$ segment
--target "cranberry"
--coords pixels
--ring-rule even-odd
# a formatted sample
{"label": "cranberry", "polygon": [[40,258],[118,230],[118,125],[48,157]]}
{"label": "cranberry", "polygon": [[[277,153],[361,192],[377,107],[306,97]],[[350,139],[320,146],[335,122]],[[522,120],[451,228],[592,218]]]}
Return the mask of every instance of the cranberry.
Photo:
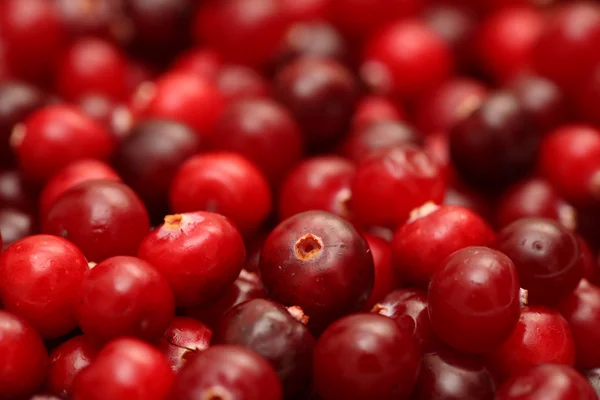
{"label": "cranberry", "polygon": [[348,69],[331,59],[318,57],[303,57],[291,62],[276,75],[274,83],[275,95],[284,105],[288,107],[300,125],[308,142],[314,147],[324,147],[343,136],[348,128],[358,93],[357,83]]}
{"label": "cranberry", "polygon": [[384,299],[388,293],[400,286],[400,280],[397,276],[391,262],[391,249],[389,243],[385,240],[373,234],[363,232],[362,236],[366,240],[374,260],[375,275],[374,286],[370,296],[364,308],[365,311],[370,311],[376,303]]}
{"label": "cranberry", "polygon": [[164,400],[173,381],[173,374],[165,357],[156,349],[150,345],[136,339],[126,338],[120,338],[109,343],[99,352],[92,364],[80,372],[75,379],[73,386],[73,398],[80,400],[99,400],[103,399],[122,400]]}
{"label": "cranberry", "polygon": [[351,196],[350,187],[355,171],[355,166],[349,161],[337,156],[326,155],[306,159],[295,166],[283,182],[279,195],[279,203],[278,208],[280,219],[282,220],[301,212],[313,210],[324,210],[345,218],[350,218],[349,201]]}
{"label": "cranberry", "polygon": [[217,76],[216,81],[219,90],[225,97],[228,102],[232,102],[245,99],[260,98],[265,98],[269,97],[271,88],[269,84],[261,75],[251,68],[237,65],[227,65],[222,68]]}
{"label": "cranberry", "polygon": [[42,217],[47,215],[51,208],[64,193],[81,183],[96,180],[105,180],[120,181],[120,178],[116,171],[103,161],[88,159],[74,162],[57,172],[46,184],[40,196],[40,214]]}
{"label": "cranberry", "polygon": [[222,61],[220,56],[214,50],[203,48],[194,48],[184,52],[178,56],[170,67],[171,71],[186,73],[192,74],[205,79],[212,80],[216,80],[222,68]]}
{"label": "cranberry", "polygon": [[596,65],[596,66],[587,79],[585,83],[577,92],[574,96],[578,116],[587,121],[597,126],[600,124],[599,114],[600,110],[598,106],[600,103],[600,61]]}
{"label": "cranberry", "polygon": [[355,111],[352,120],[352,126],[356,128],[385,120],[400,121],[405,119],[405,112],[400,107],[391,100],[382,96],[370,95],[361,98],[356,105]]}
{"label": "cranberry", "polygon": [[70,396],[72,393],[72,388],[75,377],[95,359],[97,352],[97,348],[92,345],[84,336],[77,336],[64,342],[53,350],[49,356],[49,362],[48,373],[45,385],[46,390],[54,394],[62,396]]}
{"label": "cranberry", "polygon": [[445,258],[456,251],[469,246],[484,246],[492,243],[495,235],[490,226],[480,217],[469,209],[463,207],[446,205],[438,207],[432,204],[427,204],[413,212],[410,219],[396,231],[391,246],[393,263],[399,276],[418,286],[426,287],[431,277],[442,265]]}
{"label": "cranberry", "polygon": [[76,327],[74,304],[76,293],[88,268],[87,261],[81,252],[71,243],[61,238],[45,235],[38,235],[25,238],[15,243],[0,256],[0,298],[6,310],[14,312],[28,320],[44,338],[54,338],[67,334]]}
{"label": "cranberry", "polygon": [[47,353],[41,338],[31,326],[19,317],[0,309],[0,354],[2,354],[2,363],[0,363],[0,397],[7,399],[17,398],[33,393],[42,384],[46,371]]}
{"label": "cranberry", "polygon": [[31,210],[35,199],[34,196],[36,194],[28,184],[24,180],[18,170],[7,170],[0,172],[0,208],[11,207],[26,210]]}
{"label": "cranberry", "polygon": [[149,230],[149,219],[147,211],[138,196],[127,186],[122,183],[108,180],[94,180],[81,183],[65,192],[50,208],[44,219],[42,226],[42,232],[66,238],[76,244],[91,262],[100,262],[110,257],[120,255],[134,255],[140,243]]}
{"label": "cranberry", "polygon": [[573,365],[575,357],[575,349],[572,334],[567,322],[556,310],[540,307],[527,307],[522,310],[517,324],[510,336],[503,344],[488,355],[488,362],[493,372],[503,378],[520,373],[537,364],[550,363]]}
{"label": "cranberry", "polygon": [[227,345],[212,346],[212,347],[190,359],[177,376],[171,392],[170,398],[180,400],[211,399],[275,400],[282,400],[281,384],[275,371],[267,361],[256,353],[241,346]]}
{"label": "cranberry", "polygon": [[128,135],[133,123],[133,117],[130,110],[127,107],[104,95],[92,93],[79,98],[78,103],[78,107],[87,115],[108,129],[117,142],[119,143]]}
{"label": "cranberry", "polygon": [[441,264],[432,276],[427,299],[430,318],[434,331],[446,343],[458,350],[473,353],[485,353],[499,346],[511,333],[519,318],[520,298],[517,271],[510,259],[500,252],[484,247],[467,247],[453,253]]}
{"label": "cranberry", "polygon": [[353,227],[350,223],[332,214],[322,211],[310,211],[297,214],[285,220],[274,229],[268,237],[261,252],[260,267],[260,276],[269,297],[287,306],[299,306],[309,318],[308,326],[314,331],[320,331],[337,318],[362,309],[372,292],[374,281],[374,264],[367,243]]}
{"label": "cranberry", "polygon": [[572,368],[564,365],[548,364],[543,364],[516,375],[506,381],[499,387],[494,399],[497,400],[545,400],[549,399],[558,400],[569,400],[573,399],[584,400],[593,400],[597,398],[595,392],[582,375]]}
{"label": "cranberry", "polygon": [[557,221],[566,228],[573,230],[577,225],[577,211],[563,199],[553,186],[543,179],[537,178],[532,178],[521,182],[508,189],[506,193],[501,197],[498,208],[497,215],[498,223],[502,228],[517,220],[528,217],[538,217],[545,218]]}
{"label": "cranberry", "polygon": [[212,134],[212,144],[215,149],[236,152],[253,162],[273,184],[278,184],[292,167],[300,160],[303,152],[303,139],[299,127],[287,110],[275,102],[267,99],[248,99],[233,103],[222,115]]}
{"label": "cranberry", "polygon": [[20,168],[25,177],[33,180],[44,181],[72,162],[87,158],[100,159],[108,158],[114,147],[113,139],[108,131],[101,125],[72,106],[62,105],[55,105],[42,108],[28,116],[23,123],[16,126],[11,137],[11,142],[19,163]]}
{"label": "cranberry", "polygon": [[455,400],[462,399],[483,400],[492,399],[495,391],[495,385],[490,373],[479,358],[449,350],[444,350],[424,355],[415,390],[412,399],[417,400],[427,400],[442,399]]}
{"label": "cranberry", "polygon": [[456,184],[447,189],[444,199],[442,204],[464,207],[470,209],[489,222],[493,220],[492,216],[495,211],[493,208],[495,205],[490,198],[461,184]]}
{"label": "cranberry", "polygon": [[327,15],[327,9],[329,5],[329,0],[282,0],[286,11],[292,21],[312,21],[325,19]]}
{"label": "cranberry", "polygon": [[314,383],[318,393],[324,400],[349,399],[359,400],[407,398],[414,386],[420,361],[418,347],[410,332],[401,328],[390,319],[374,314],[355,314],[343,318],[331,324],[318,340],[314,354]]}
{"label": "cranberry", "polygon": [[175,296],[176,304],[181,307],[203,306],[216,299],[225,292],[238,276],[243,266],[245,255],[244,242],[239,232],[230,220],[222,215],[201,211],[192,213],[180,214],[166,216],[164,224],[148,234],[139,247],[138,256],[152,264],[156,268],[168,279]]}
{"label": "cranberry", "polygon": [[122,39],[118,34],[119,24],[122,24],[123,15],[120,2],[113,0],[57,0],[56,5],[62,22],[70,36],[75,37],[86,35],[93,35],[99,37],[107,38]]}
{"label": "cranberry", "polygon": [[177,373],[185,364],[188,359],[194,354],[206,350],[209,346],[213,332],[206,325],[194,319],[182,317],[176,317],[164,334],[158,343],[157,346],[167,358],[173,371]]}
{"label": "cranberry", "polygon": [[447,44],[433,31],[424,24],[417,21],[410,20],[396,22],[380,31],[368,41],[361,70],[361,75],[364,81],[376,91],[384,93],[393,93],[402,97],[413,98],[426,92],[438,85],[451,75],[453,68],[452,54]]}
{"label": "cranberry", "polygon": [[269,361],[277,373],[282,383],[285,396],[293,396],[305,388],[311,382],[312,368],[312,355],[315,341],[311,334],[302,322],[295,319],[286,308],[272,301],[260,299],[255,299],[237,306],[227,313],[220,325],[216,334],[217,342],[222,344],[241,345],[254,351]]}
{"label": "cranberry", "polygon": [[598,285],[600,277],[600,266],[597,262],[595,256],[586,240],[581,236],[577,234],[578,241],[584,272],[583,278],[594,285]]}
{"label": "cranberry", "polygon": [[172,211],[179,213],[203,210],[219,213],[231,219],[243,233],[253,232],[265,221],[271,210],[271,194],[269,185],[264,175],[254,164],[240,155],[230,152],[214,152],[195,156],[190,158],[179,168],[172,181],[169,196]]}
{"label": "cranberry", "polygon": [[127,90],[130,95],[133,95],[140,85],[141,85],[152,80],[157,76],[157,72],[154,67],[147,64],[141,61],[137,60],[129,59],[128,61],[127,72],[125,77]]}
{"label": "cranberry", "polygon": [[438,203],[442,201],[445,189],[444,178],[438,166],[419,148],[409,145],[403,145],[371,154],[358,164],[351,188],[352,192],[351,206],[353,214],[357,221],[366,225],[395,227],[400,225],[407,220],[411,211],[427,202],[432,201]]}
{"label": "cranberry", "polygon": [[30,211],[12,207],[8,207],[4,208],[0,208],[0,236],[2,236],[4,249],[19,240],[34,234],[37,230],[36,221],[34,215]]}

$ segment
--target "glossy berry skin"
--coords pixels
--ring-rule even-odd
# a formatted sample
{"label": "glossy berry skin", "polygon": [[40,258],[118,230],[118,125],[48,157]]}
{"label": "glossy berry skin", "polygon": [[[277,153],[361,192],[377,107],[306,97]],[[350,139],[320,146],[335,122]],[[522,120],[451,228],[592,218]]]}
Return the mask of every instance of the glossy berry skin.
{"label": "glossy berry skin", "polygon": [[187,400],[219,398],[239,400],[279,400],[283,399],[281,384],[275,371],[267,361],[256,353],[241,346],[227,345],[216,345],[190,359],[177,375],[168,400]]}
{"label": "glossy berry skin", "polygon": [[5,399],[10,399],[23,397],[32,393],[41,386],[45,375],[48,355],[41,339],[37,332],[24,319],[4,310],[0,310],[0,354],[2,354],[3,361],[0,366],[0,396]]}
{"label": "glossy berry skin", "polygon": [[374,314],[354,314],[340,319],[329,326],[319,339],[315,348],[313,380],[318,394],[325,400],[334,400],[342,398],[349,400],[390,399],[406,398],[412,392],[417,376],[420,360],[418,347],[410,332],[401,328],[390,319]]}
{"label": "glossy berry skin", "polygon": [[100,262],[110,257],[120,255],[134,255],[140,243],[150,229],[148,213],[144,205],[139,198],[129,187],[122,183],[109,180],[97,180],[84,182],[72,188],[63,194],[49,210],[43,221],[42,232],[65,238],[77,245],[89,261]]}
{"label": "glossy berry skin", "polygon": [[173,371],[177,373],[194,354],[206,350],[209,346],[213,334],[212,330],[201,322],[192,318],[180,317],[175,317],[168,329],[164,332],[163,336],[158,342],[156,346],[167,358]]}
{"label": "glossy berry skin", "polygon": [[93,267],[86,275],[77,294],[76,315],[79,326],[86,336],[97,344],[103,344],[115,338],[125,336],[138,338],[149,341],[153,341],[161,337],[173,319],[175,310],[173,294],[167,280],[150,264],[138,258],[126,256],[110,257]]}
{"label": "glossy berry skin", "polygon": [[493,399],[495,386],[492,376],[480,358],[446,349],[424,355],[416,386],[411,399],[418,400],[433,400],[437,399],[454,400],[466,399],[479,400]]}
{"label": "glossy berry skin", "polygon": [[254,98],[236,102],[227,108],[217,124],[211,137],[212,147],[217,150],[236,152],[254,163],[271,183],[276,184],[280,183],[287,173],[302,157],[304,144],[301,131],[289,112],[279,104],[271,100]]}
{"label": "glossy berry skin", "polygon": [[415,20],[409,20],[396,22],[384,28],[370,38],[366,45],[365,53],[360,71],[362,79],[377,92],[396,95],[406,98],[413,98],[430,90],[438,85],[451,75],[453,68],[453,58],[449,47],[438,35],[424,24]]}
{"label": "glossy berry skin", "polygon": [[271,209],[271,194],[269,185],[263,173],[251,162],[240,155],[230,152],[212,152],[192,157],[182,164],[173,179],[169,194],[171,210],[177,213],[200,211],[216,212],[230,218],[243,233],[253,232],[265,221]]}
{"label": "glossy berry skin", "polygon": [[392,100],[383,96],[373,95],[369,95],[363,97],[357,102],[352,120],[352,127],[356,128],[373,123],[384,121],[384,120],[399,121],[405,120],[405,112]]}
{"label": "glossy berry skin", "polygon": [[358,164],[351,188],[352,194],[352,211],[357,222],[370,226],[396,227],[405,222],[412,210],[430,201],[441,204],[445,189],[445,180],[440,169],[424,151],[412,145],[404,145],[377,152],[367,157]]}
{"label": "glossy berry skin", "polygon": [[291,397],[307,387],[311,381],[312,369],[312,357],[315,341],[303,322],[295,319],[286,308],[277,303],[262,299],[255,299],[239,305],[228,312],[216,332],[216,343],[232,345],[239,345],[249,348],[270,362],[277,373],[283,385],[284,394]]}
{"label": "glossy berry skin", "polygon": [[457,251],[448,257],[432,276],[427,298],[429,314],[434,331],[445,343],[458,350],[470,353],[485,353],[496,348],[510,335],[518,321],[520,304],[519,287],[517,272],[511,260],[505,255],[497,251],[484,247],[468,247]]}
{"label": "glossy berry skin", "polygon": [[286,306],[299,306],[309,318],[308,326],[314,331],[322,330],[331,322],[342,316],[362,309],[370,295],[374,284],[374,271],[373,258],[365,241],[350,223],[332,214],[322,211],[309,211],[294,215],[280,223],[268,236],[261,252],[259,269],[261,279],[268,297]]}
{"label": "glossy berry skin", "polygon": [[498,389],[494,398],[496,400],[570,400],[574,399],[583,400],[594,400],[597,398],[595,392],[582,375],[574,369],[568,366],[553,364],[543,364],[534,367],[522,373],[515,375],[503,383]]}
{"label": "glossy berry skin", "polygon": [[98,354],[92,364],[77,375],[73,385],[73,398],[80,400],[100,400],[104,399],[123,400],[164,400],[171,386],[174,377],[166,358],[156,349],[149,344],[136,339],[128,338],[121,338],[108,343]]}
{"label": "glossy berry skin", "polygon": [[169,282],[175,296],[176,305],[180,307],[193,307],[206,305],[223,294],[239,275],[245,260],[245,249],[242,237],[231,221],[222,215],[202,211],[197,212],[165,216],[165,223],[148,234],[139,247],[138,257],[147,261],[160,271]]}
{"label": "glossy berry skin", "polygon": [[103,160],[109,158],[114,146],[114,142],[109,132],[102,126],[74,107],[65,105],[52,105],[40,109],[30,115],[24,121],[22,125],[18,125],[11,137],[11,144],[17,158],[20,169],[27,178],[38,181],[44,181],[72,162],[88,158]]}
{"label": "glossy berry skin", "polygon": [[543,304],[550,305],[557,304],[576,288],[583,275],[584,270],[577,236],[573,233],[552,220],[537,218],[527,218],[515,221],[501,230],[498,234],[493,247],[507,255],[513,262],[517,270],[521,287],[528,290],[528,297],[530,304]]}
{"label": "glossy berry skin", "polygon": [[326,155],[308,158],[298,164],[292,169],[283,182],[279,194],[278,214],[281,220],[285,219],[304,211],[317,210],[327,211],[343,218],[349,219],[352,215],[348,205],[351,197],[350,187],[355,171],[355,166],[349,161],[335,155]]}
{"label": "glossy berry skin", "polygon": [[526,307],[521,312],[518,323],[508,339],[503,344],[488,355],[488,365],[495,375],[504,378],[525,371],[536,364],[551,363],[573,365],[575,358],[575,349],[571,330],[566,320],[555,310],[542,307]]}
{"label": "glossy berry skin", "polygon": [[259,73],[255,70],[246,66],[236,65],[225,65],[220,70],[216,79],[216,83],[219,90],[229,104],[235,102],[247,99],[260,98],[269,98],[271,90],[270,83]]}
{"label": "glossy berry skin", "polygon": [[73,244],[64,239],[47,235],[34,235],[16,242],[0,256],[0,299],[6,310],[17,314],[28,320],[37,331],[45,338],[51,339],[67,334],[77,326],[74,311],[75,293],[80,286],[88,267],[85,257]]}
{"label": "glossy berry skin", "polygon": [[370,233],[362,233],[363,238],[366,240],[374,260],[375,276],[373,289],[369,298],[363,309],[365,311],[370,311],[374,305],[385,298],[387,294],[401,286],[401,281],[397,275],[392,265],[391,258],[391,250],[390,245],[387,240]]}
{"label": "glossy berry skin", "polygon": [[98,349],[85,337],[81,335],[72,338],[64,342],[54,349],[52,351],[49,356],[48,371],[44,387],[49,392],[57,395],[69,397],[72,393],[72,387],[75,377],[95,359]]}
{"label": "glossy berry skin", "polygon": [[317,57],[305,57],[291,62],[276,74],[274,82],[274,96],[289,109],[301,128],[306,139],[311,146],[323,148],[340,138],[346,133],[358,96],[358,85],[350,71],[342,65],[330,59]]}
{"label": "glossy berry skin", "polygon": [[492,229],[482,218],[472,211],[464,207],[447,205],[439,206],[428,204],[414,211],[410,219],[397,230],[391,243],[393,264],[399,276],[417,286],[426,287],[431,277],[442,264],[445,258],[456,251],[471,246],[485,246],[491,244],[495,235]]}

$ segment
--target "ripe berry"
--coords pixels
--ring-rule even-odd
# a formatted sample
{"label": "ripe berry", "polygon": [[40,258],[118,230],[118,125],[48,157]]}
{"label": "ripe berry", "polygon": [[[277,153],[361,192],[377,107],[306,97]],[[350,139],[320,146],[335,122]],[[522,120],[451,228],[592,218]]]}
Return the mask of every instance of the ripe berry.
{"label": "ripe berry", "polygon": [[401,281],[398,277],[392,265],[391,258],[391,250],[389,242],[380,237],[370,233],[363,233],[362,236],[367,242],[374,261],[375,276],[373,289],[369,298],[363,309],[366,311],[370,311],[376,303],[383,300],[387,294],[401,286]]}
{"label": "ripe berry", "polygon": [[356,128],[373,123],[386,120],[397,121],[405,120],[405,112],[401,109],[399,105],[386,97],[374,95],[370,95],[361,98],[356,105],[356,106],[352,120],[352,127]]}
{"label": "ripe berry", "polygon": [[224,65],[216,78],[216,83],[219,90],[229,104],[238,101],[255,98],[265,98],[269,97],[271,90],[270,83],[265,80],[257,71],[248,67],[236,65]]}
{"label": "ripe berry", "polygon": [[173,371],[177,373],[192,356],[207,349],[209,346],[213,332],[203,323],[191,318],[181,317],[175,317],[168,329],[164,332],[163,337],[157,342],[157,347],[166,357]]}
{"label": "ripe berry", "polygon": [[72,395],[72,388],[75,377],[95,359],[98,349],[85,337],[81,335],[72,338],[62,343],[51,352],[49,356],[48,371],[45,384],[45,389],[49,392],[58,395],[67,397]]}
{"label": "ripe berry", "polygon": [[215,80],[218,76],[223,66],[222,60],[219,54],[212,50],[199,47],[187,50],[179,55],[170,66],[171,71],[191,74],[209,80]]}

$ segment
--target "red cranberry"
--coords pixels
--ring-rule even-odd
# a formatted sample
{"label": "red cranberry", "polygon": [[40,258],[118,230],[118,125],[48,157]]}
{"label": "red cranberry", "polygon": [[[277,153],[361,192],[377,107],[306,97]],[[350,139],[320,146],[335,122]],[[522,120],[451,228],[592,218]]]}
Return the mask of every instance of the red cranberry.
{"label": "red cranberry", "polygon": [[578,116],[596,126],[600,125],[600,109],[598,105],[600,104],[600,62],[598,62],[595,67],[586,80],[584,85],[580,88],[574,96]]}
{"label": "red cranberry", "polygon": [[329,0],[282,0],[286,11],[292,21],[312,21],[325,19],[327,15],[327,9],[329,5]]}
{"label": "red cranberry", "polygon": [[315,147],[324,147],[344,135],[349,126],[358,93],[357,83],[348,69],[331,59],[316,57],[304,57],[291,62],[276,75],[274,83],[275,96],[289,109],[300,125],[308,142]]}
{"label": "red cranberry", "polygon": [[405,119],[405,112],[396,104],[391,100],[383,96],[369,95],[360,99],[356,105],[355,111],[352,120],[352,126],[356,128],[385,120],[400,121]]}
{"label": "red cranberry", "polygon": [[85,35],[91,35],[106,38],[122,39],[117,32],[123,18],[120,1],[110,0],[56,0],[56,6],[63,24],[71,37],[79,37]]}
{"label": "red cranberry", "polygon": [[2,236],[3,242],[3,249],[19,240],[34,234],[37,230],[36,221],[34,215],[30,211],[12,207],[7,207],[5,208],[0,208],[0,236]]}
{"label": "red cranberry", "polygon": [[413,209],[431,201],[438,203],[442,201],[445,189],[445,183],[441,171],[425,152],[418,148],[410,145],[404,145],[374,153],[364,159],[357,167],[355,176],[351,186],[352,194],[351,204],[353,213],[357,221],[366,225],[395,227],[405,222]]}
{"label": "red cranberry", "polygon": [[575,349],[572,334],[566,320],[555,310],[539,307],[527,307],[522,310],[518,323],[507,340],[488,355],[488,362],[493,372],[503,378],[510,375],[519,374],[537,364],[550,363],[573,365],[575,357]]}
{"label": "red cranberry", "polygon": [[48,373],[45,385],[46,390],[54,394],[62,396],[70,396],[72,393],[72,388],[75,377],[95,359],[97,352],[97,348],[92,345],[84,336],[77,336],[64,342],[53,350],[49,356],[49,362]]}
{"label": "red cranberry", "polygon": [[237,306],[227,313],[220,325],[216,335],[218,344],[239,345],[249,348],[269,361],[281,379],[285,396],[292,397],[305,388],[311,382],[312,368],[312,355],[315,341],[311,334],[302,322],[295,319],[286,308],[272,301],[260,299],[255,299]]}
{"label": "red cranberry", "polygon": [[99,400],[103,399],[120,400],[165,400],[173,381],[173,374],[165,357],[156,349],[150,345],[136,339],[126,338],[120,338],[109,343],[99,352],[92,364],[80,372],[75,379],[73,386],[73,398],[80,400]]}
{"label": "red cranberry", "polygon": [[494,398],[496,400],[569,400],[573,399],[584,400],[594,400],[597,398],[595,392],[582,375],[572,368],[568,366],[552,364],[542,364],[534,367],[528,370],[514,376],[503,383],[498,389]]}
{"label": "red cranberry", "polygon": [[38,235],[28,237],[15,243],[0,256],[0,298],[5,309],[26,318],[44,338],[54,338],[67,334],[76,327],[74,304],[76,292],[80,286],[88,267],[85,257],[73,244],[61,238],[45,235]]}
{"label": "red cranberry", "polygon": [[170,67],[171,71],[192,74],[204,79],[212,80],[216,80],[222,68],[222,61],[220,56],[214,50],[203,48],[193,48],[179,55]]}
{"label": "red cranberry", "polygon": [[41,338],[31,326],[19,317],[0,309],[0,354],[2,354],[2,363],[0,363],[0,397],[7,399],[17,398],[33,393],[42,384],[46,371],[47,353]]}
{"label": "red cranberry", "polygon": [[194,319],[182,317],[175,317],[170,325],[157,345],[158,349],[167,357],[173,371],[177,373],[185,364],[191,356],[208,348],[213,334],[211,330],[204,324]]}
{"label": "red cranberry", "polygon": [[222,295],[238,276],[243,266],[245,255],[244,242],[239,232],[230,220],[222,215],[200,211],[192,213],[180,214],[166,216],[164,224],[148,234],[139,247],[138,256],[152,264],[156,268],[168,279],[175,296],[176,304],[181,307],[204,306]]}
{"label": "red cranberry", "polygon": [[446,205],[438,207],[430,203],[412,212],[411,218],[396,231],[391,246],[393,263],[399,276],[418,286],[426,287],[431,277],[442,264],[445,258],[456,251],[469,246],[484,246],[492,243],[495,235],[490,226],[480,217],[469,209],[463,207]]}
{"label": "red cranberry", "polygon": [[42,227],[42,232],[66,238],[79,247],[89,261],[100,262],[112,256],[125,255],[135,255],[139,245],[149,230],[149,219],[147,211],[138,196],[127,186],[122,183],[108,180],[95,180],[81,183],[65,192],[50,208],[44,219]]}
{"label": "red cranberry", "polygon": [[484,247],[467,247],[452,254],[442,263],[432,277],[427,298],[429,314],[434,331],[446,343],[458,350],[473,353],[485,353],[499,346],[511,333],[519,318],[520,298],[517,271],[510,259],[500,252]]}
{"label": "red cranberry", "polygon": [[492,399],[495,391],[494,382],[490,373],[479,358],[449,350],[443,350],[438,352],[424,355],[421,366],[415,390],[411,399],[417,400],[452,399],[462,399],[483,400]]}
{"label": "red cranberry", "polygon": [[287,110],[275,102],[267,99],[248,99],[234,103],[223,113],[212,134],[212,144],[215,149],[236,152],[253,162],[273,184],[278,184],[292,167],[300,160],[303,152],[303,140],[299,127]]}
{"label": "red cranberry", "polygon": [[376,303],[383,300],[387,294],[400,286],[400,280],[397,276],[391,262],[391,251],[390,244],[385,240],[373,234],[367,233],[363,233],[362,235],[366,241],[373,257],[375,272],[374,286],[370,296],[364,307],[364,311],[370,311]]}
{"label": "red cranberry", "polygon": [[18,209],[29,210],[33,208],[33,204],[35,200],[33,190],[24,180],[18,170],[7,170],[0,172],[0,208],[13,207]]}
{"label": "red cranberry", "polygon": [[106,129],[74,107],[63,105],[56,105],[43,108],[33,113],[21,124],[17,125],[11,137],[11,143],[16,154],[20,168],[25,177],[35,180],[44,181],[72,162],[87,158],[100,159],[108,158],[114,147],[113,139]]}
{"label": "red cranberry", "polygon": [[374,264],[367,243],[353,227],[350,223],[332,214],[322,211],[308,211],[293,216],[285,220],[274,229],[268,237],[261,252],[260,267],[260,276],[269,297],[287,306],[299,306],[309,318],[308,326],[314,331],[322,330],[330,323],[343,315],[360,310],[366,303],[372,291],[374,282]]}
{"label": "red cranberry", "polygon": [[349,202],[351,194],[350,189],[351,182],[355,172],[355,166],[349,161],[337,156],[329,155],[310,158],[298,163],[283,182],[279,195],[279,203],[278,208],[280,220],[282,220],[301,212],[313,210],[321,210],[330,212],[344,218],[350,218]]}
{"label": "red cranberry", "polygon": [[256,353],[241,346],[227,345],[212,346],[212,347],[190,359],[177,376],[171,392],[170,398],[180,400],[211,399],[275,400],[282,400],[281,384],[275,371],[267,361]]}
{"label": "red cranberry", "polygon": [[467,188],[460,184],[452,186],[447,189],[442,205],[450,205],[464,207],[470,209],[489,222],[495,218],[492,218],[494,211],[492,201],[486,196],[469,188]]}
{"label": "red cranberry", "polygon": [[120,181],[120,178],[116,171],[103,161],[90,159],[73,162],[58,172],[46,183],[40,197],[40,214],[42,217],[47,215],[51,208],[64,193],[81,183],[96,180],[105,180]]}
{"label": "red cranberry", "polygon": [[371,38],[367,43],[365,55],[361,69],[361,74],[364,81],[378,92],[391,93],[404,97],[413,98],[428,91],[438,85],[451,75],[453,68],[452,54],[446,43],[434,32],[421,22],[409,20],[397,22],[385,28]]}
{"label": "red cranberry", "polygon": [[175,175],[172,182],[169,195],[171,208],[176,213],[188,212],[202,210],[219,213],[231,219],[243,233],[253,232],[265,221],[271,210],[271,196],[269,184],[260,170],[251,162],[240,155],[230,152],[213,152],[192,157],[183,163]]}
{"label": "red cranberry", "polygon": [[325,400],[348,399],[361,400],[407,398],[412,391],[417,377],[420,360],[418,347],[410,332],[401,328],[390,319],[374,314],[355,314],[343,318],[331,324],[318,340],[314,354],[314,383],[318,393]]}
{"label": "red cranberry", "polygon": [[251,68],[237,65],[227,65],[221,69],[216,79],[216,83],[220,91],[228,102],[232,102],[245,99],[258,98],[264,98],[269,97],[271,88],[269,84],[261,75]]}

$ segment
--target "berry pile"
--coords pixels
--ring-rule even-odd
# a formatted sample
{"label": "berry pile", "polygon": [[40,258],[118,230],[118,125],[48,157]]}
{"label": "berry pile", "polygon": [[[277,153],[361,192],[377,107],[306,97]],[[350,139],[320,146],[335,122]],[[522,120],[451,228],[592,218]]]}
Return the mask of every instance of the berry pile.
{"label": "berry pile", "polygon": [[0,0],[0,400],[595,400],[600,393],[600,2],[583,0]]}

